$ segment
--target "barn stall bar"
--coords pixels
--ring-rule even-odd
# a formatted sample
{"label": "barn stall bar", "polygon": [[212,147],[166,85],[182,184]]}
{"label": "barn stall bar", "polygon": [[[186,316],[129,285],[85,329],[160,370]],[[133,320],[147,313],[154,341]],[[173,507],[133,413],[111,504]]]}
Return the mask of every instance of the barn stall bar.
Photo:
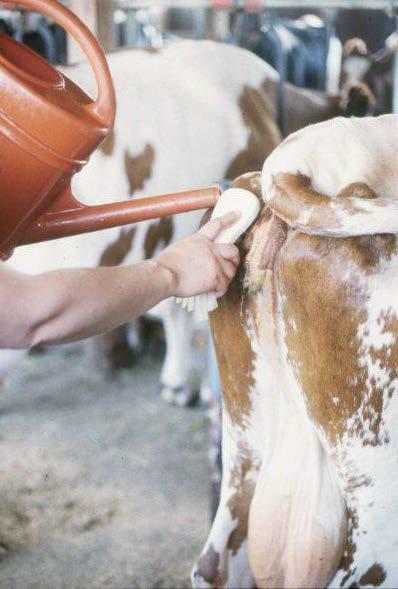
{"label": "barn stall bar", "polygon": [[[54,587],[189,587],[188,571],[208,533],[206,438],[203,407],[189,411],[162,404],[157,397],[157,379],[161,378],[163,398],[177,405],[192,401],[191,368],[202,381],[202,399],[211,406],[210,453],[214,524],[190,579],[194,587],[351,586],[394,586],[394,531],[389,532],[394,510],[393,459],[389,465],[390,500],[385,507],[385,457],[393,453],[395,344],[393,288],[385,284],[387,274],[394,285],[394,235],[330,239],[327,234],[338,229],[334,209],[360,231],[395,232],[386,185],[394,180],[394,170],[385,165],[382,179],[376,170],[392,157],[386,146],[394,137],[394,118],[381,125],[354,123],[357,132],[379,148],[367,163],[368,175],[349,156],[349,119],[334,129],[335,147],[311,150],[313,131],[299,133],[296,145],[280,143],[283,136],[329,117],[378,114],[393,110],[395,2],[301,2],[300,13],[314,13],[298,20],[297,3],[270,0],[266,3],[223,3],[222,12],[209,2],[69,2],[110,51],[117,45],[138,46],[109,52],[108,59],[120,107],[114,131],[73,182],[72,191],[88,212],[94,204],[112,212],[117,200],[133,197],[135,206],[149,194],[177,193],[189,187],[228,183],[262,197],[269,192],[268,209],[241,243],[242,269],[211,318],[224,394],[223,490],[219,504],[221,439],[219,384],[213,353],[206,368],[207,327],[167,300],[141,328],[131,325],[88,344],[87,356],[78,345],[28,356],[14,350],[1,351],[5,379],[0,416],[3,437],[0,458],[5,467],[0,489],[0,585]],[[36,274],[59,268],[125,265],[154,255],[171,242],[194,231],[203,213],[190,213],[137,224],[16,248],[8,267]],[[55,54],[70,62],[80,59],[77,47],[69,43],[66,48],[53,22],[8,6],[0,14],[0,25],[51,60]],[[295,178],[284,179],[270,191],[270,170],[286,175],[286,160],[301,162],[304,153],[312,176],[320,178],[315,193]],[[336,187],[320,183],[328,169],[323,154],[338,162],[333,177],[369,183],[344,192],[339,201],[325,202]],[[93,96],[95,91],[87,65],[64,66],[61,72]],[[336,59],[349,33],[368,20],[374,27]],[[82,211],[52,216],[54,237]],[[116,366],[124,357],[128,369],[104,379],[100,366]],[[164,325],[166,360],[161,373],[159,347],[164,343],[158,317]],[[323,123],[319,129],[322,146],[327,146],[331,128]],[[363,9],[365,21],[345,14],[348,8]],[[299,222],[301,230],[322,235],[308,238],[294,230]],[[375,527],[388,531],[385,543],[374,533]],[[24,239],[34,241],[43,222]],[[271,153],[263,177],[257,172]],[[323,265],[312,264],[321,251]],[[292,213],[304,208],[300,221]],[[281,520],[290,522],[281,534]],[[281,500],[280,489],[292,502]],[[218,186],[209,198],[217,199]]]}

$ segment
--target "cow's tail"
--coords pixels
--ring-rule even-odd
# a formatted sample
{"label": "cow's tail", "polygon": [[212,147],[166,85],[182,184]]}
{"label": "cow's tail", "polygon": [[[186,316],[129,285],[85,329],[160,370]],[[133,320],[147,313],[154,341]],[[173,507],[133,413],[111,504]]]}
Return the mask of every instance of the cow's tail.
{"label": "cow's tail", "polygon": [[323,236],[340,237],[392,233],[398,233],[398,199],[390,199],[380,198],[366,183],[355,183],[348,186],[333,199],[312,189],[310,180],[307,176],[281,173],[273,177],[271,190],[265,197],[267,203],[274,213],[292,227],[304,233]]}

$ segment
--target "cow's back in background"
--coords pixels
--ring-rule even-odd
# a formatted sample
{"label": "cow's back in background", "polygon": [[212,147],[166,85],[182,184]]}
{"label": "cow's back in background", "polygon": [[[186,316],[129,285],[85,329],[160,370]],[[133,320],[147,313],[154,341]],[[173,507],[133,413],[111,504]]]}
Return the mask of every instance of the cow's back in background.
{"label": "cow's back in background", "polygon": [[[162,51],[130,50],[110,54],[108,58],[117,94],[117,114],[114,132],[100,149],[95,152],[86,168],[76,177],[73,188],[77,197],[87,204],[119,200],[142,195],[151,195],[193,187],[201,187],[261,166],[265,158],[280,141],[273,105],[268,96],[268,88],[277,84],[278,76],[272,68],[248,51],[231,46],[208,42],[187,41],[174,44]],[[36,273],[60,267],[108,265],[134,262],[150,257],[172,240],[186,236],[197,228],[201,216],[199,212],[146,223],[120,230],[115,229],[19,249],[9,263],[22,271]],[[166,302],[161,310],[166,332],[167,355],[161,380],[166,389],[179,390],[186,388],[190,357],[191,321],[179,307]],[[89,93],[94,95],[95,85],[88,64],[65,68],[66,73]]]}
{"label": "cow's back in background", "polygon": [[[128,50],[108,55],[109,62],[116,89],[118,107],[115,130],[103,146],[94,153],[88,165],[75,179],[74,192],[84,202],[89,204],[208,185],[224,178],[233,178],[245,172],[261,168],[265,159],[281,139],[277,124],[279,76],[269,65],[248,51],[232,46],[206,41],[183,41],[160,51]],[[58,267],[108,265],[134,262],[151,256],[171,241],[185,236],[198,227],[201,212],[141,224],[122,230],[116,229],[17,250],[9,264],[23,271],[36,273]],[[164,323],[166,339],[166,358],[161,379],[165,395],[182,403],[190,398],[188,379],[191,358],[190,347],[193,321],[184,310],[167,300],[158,310]],[[286,84],[287,132],[341,114],[357,114],[356,105],[370,102],[363,85],[351,86],[334,96],[303,89]],[[67,74],[91,94],[96,91],[89,66],[82,64],[65,70]],[[97,339],[95,348],[101,352],[96,358],[105,359],[105,365],[112,367],[120,360],[112,351],[115,339],[110,335]],[[7,355],[7,366],[13,359]]]}

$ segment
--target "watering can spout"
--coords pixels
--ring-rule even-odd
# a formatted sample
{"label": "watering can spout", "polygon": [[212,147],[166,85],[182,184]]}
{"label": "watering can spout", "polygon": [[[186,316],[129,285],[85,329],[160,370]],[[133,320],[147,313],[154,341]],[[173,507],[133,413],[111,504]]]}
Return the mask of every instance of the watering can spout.
{"label": "watering can spout", "polygon": [[41,215],[33,222],[21,237],[18,245],[23,245],[81,234],[125,225],[133,223],[191,211],[214,207],[220,195],[219,187],[212,187],[143,198],[92,206],[85,205],[76,200],[68,188],[58,199],[52,208]]}

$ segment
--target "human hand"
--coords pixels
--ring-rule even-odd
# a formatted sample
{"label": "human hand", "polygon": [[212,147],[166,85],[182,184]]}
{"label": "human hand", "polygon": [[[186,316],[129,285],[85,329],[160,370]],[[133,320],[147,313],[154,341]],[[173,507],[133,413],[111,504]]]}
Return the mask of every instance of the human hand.
{"label": "human hand", "polygon": [[170,246],[154,258],[155,262],[170,272],[172,276],[172,296],[187,297],[209,292],[215,292],[217,297],[222,296],[226,291],[230,282],[234,276],[240,260],[237,247],[232,244],[220,244],[215,241],[220,232],[234,223],[238,217],[238,213],[231,212],[223,216],[209,221],[198,231],[191,236],[175,243]]}

